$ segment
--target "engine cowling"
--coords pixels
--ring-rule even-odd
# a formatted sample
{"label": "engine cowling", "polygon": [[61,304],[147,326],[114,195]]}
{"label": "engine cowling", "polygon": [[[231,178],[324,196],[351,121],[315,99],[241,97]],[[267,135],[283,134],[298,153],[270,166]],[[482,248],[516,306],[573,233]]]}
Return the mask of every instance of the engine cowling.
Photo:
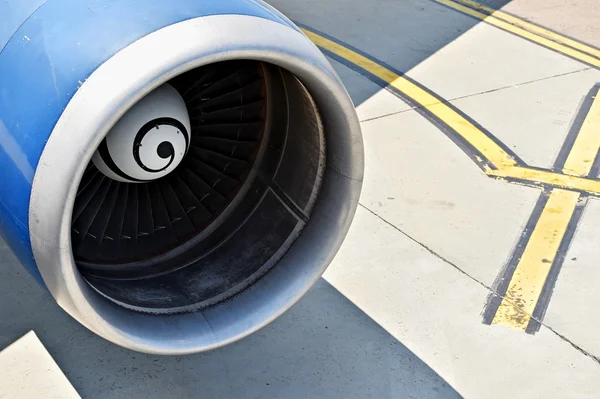
{"label": "engine cowling", "polygon": [[67,313],[95,333],[119,345],[146,353],[177,354],[200,352],[231,343],[263,327],[293,305],[320,277],[341,245],[357,207],[363,176],[363,153],[360,126],[351,100],[327,59],[298,28],[271,7],[259,1],[147,0],[142,7],[135,1],[30,0],[0,5],[0,13],[10,17],[0,35],[0,180],[0,232],[18,258]]}

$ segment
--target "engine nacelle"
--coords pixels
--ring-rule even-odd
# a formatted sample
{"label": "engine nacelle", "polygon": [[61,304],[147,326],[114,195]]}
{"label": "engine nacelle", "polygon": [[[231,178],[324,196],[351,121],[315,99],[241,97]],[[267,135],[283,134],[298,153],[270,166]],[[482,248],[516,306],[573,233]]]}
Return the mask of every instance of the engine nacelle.
{"label": "engine nacelle", "polygon": [[0,180],[0,232],[20,261],[69,315],[103,338],[133,350],[159,354],[185,354],[208,350],[233,342],[261,328],[292,306],[320,277],[340,247],[354,216],[362,184],[363,152],[360,127],[353,104],[328,60],[299,29],[274,9],[258,0],[146,0],[16,0],[0,4]]}

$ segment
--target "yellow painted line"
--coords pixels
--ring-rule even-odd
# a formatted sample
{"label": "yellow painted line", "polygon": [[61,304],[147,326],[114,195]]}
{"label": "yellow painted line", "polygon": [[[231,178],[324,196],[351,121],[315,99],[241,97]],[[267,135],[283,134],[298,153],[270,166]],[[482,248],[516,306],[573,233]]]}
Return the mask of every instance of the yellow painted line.
{"label": "yellow painted line", "polygon": [[544,37],[557,43],[565,45],[581,51],[600,59],[600,50],[594,47],[565,36],[529,22],[499,10],[496,10],[471,0],[453,0],[456,2],[483,12],[493,17],[504,21],[535,34]]}
{"label": "yellow painted line", "polygon": [[529,40],[593,66],[600,68],[600,59],[586,53],[552,40],[548,38],[529,31],[521,27],[517,26],[488,14],[474,9],[450,0],[434,0],[437,2],[468,15],[472,16],[485,22],[491,25]]}
{"label": "yellow painted line", "polygon": [[557,172],[526,167],[517,166],[505,168],[498,170],[490,170],[485,172],[489,175],[496,177],[517,179],[533,183],[545,184],[561,188],[586,192],[595,196],[600,196],[600,181],[594,179],[583,177],[568,175]]}
{"label": "yellow painted line", "polygon": [[[517,265],[505,295],[493,319],[491,324],[501,324],[525,331],[538,301],[563,238],[567,230],[581,195],[577,192],[560,189],[553,189],[528,241],[523,254]],[[600,149],[600,88],[599,88],[565,162],[563,170],[567,175],[521,167],[513,168],[522,179],[548,182],[568,188],[575,188],[589,192],[600,190],[600,182],[585,178],[590,172],[594,161]]]}
{"label": "yellow painted line", "polygon": [[520,166],[508,167],[497,170],[490,170],[486,173],[491,176],[517,179],[532,182],[546,184],[557,187],[585,192],[600,197],[600,181],[595,179],[586,177],[589,173],[600,148],[600,88],[598,88],[595,97],[582,125],[564,165],[562,173]]}
{"label": "yellow painted line", "polygon": [[600,86],[594,96],[595,96],[590,109],[581,127],[572,149],[567,159],[563,168],[563,172],[573,175],[584,176],[588,175],[600,148]]}
{"label": "yellow painted line", "polygon": [[399,75],[374,61],[340,44],[309,30],[303,29],[304,33],[318,46],[323,48],[363,69],[382,80],[433,114],[445,123],[498,168],[517,166],[517,161],[483,132],[460,114],[429,92],[423,89],[408,79]]}
{"label": "yellow painted line", "polygon": [[[506,324],[525,331],[539,299],[560,246],[581,196],[579,191],[600,197],[600,181],[586,177],[600,147],[600,104],[594,102],[583,124],[565,164],[568,174],[519,165],[515,159],[483,131],[435,95],[405,77],[401,76],[367,57],[341,44],[307,29],[303,29],[304,33],[318,46],[377,77],[443,122],[494,165],[497,169],[485,168],[485,174],[494,177],[517,179],[528,183],[549,185],[554,187],[530,237],[509,284],[507,292],[494,316],[492,324]],[[484,19],[485,15],[447,0],[436,0],[453,8],[462,7],[464,12]],[[505,24],[514,29],[521,29],[501,21],[496,21],[492,24]],[[521,30],[538,41],[542,40],[538,36]]]}
{"label": "yellow painted line", "polygon": [[559,189],[554,189],[550,195],[516,268],[505,296],[500,305],[491,324],[501,324],[525,331],[541,293],[562,240],[567,230],[569,223],[577,205],[580,196],[578,192]]}
{"label": "yellow painted line", "polygon": [[317,45],[361,68],[382,80],[429,111],[452,128],[473,147],[482,153],[498,170],[485,170],[489,176],[518,179],[534,183],[546,184],[567,189],[571,189],[588,192],[593,195],[600,196],[600,181],[583,177],[566,175],[561,173],[519,166],[513,157],[507,153],[483,132],[462,116],[435,96],[404,77],[397,74],[389,69],[343,45],[304,28],[304,33]]}

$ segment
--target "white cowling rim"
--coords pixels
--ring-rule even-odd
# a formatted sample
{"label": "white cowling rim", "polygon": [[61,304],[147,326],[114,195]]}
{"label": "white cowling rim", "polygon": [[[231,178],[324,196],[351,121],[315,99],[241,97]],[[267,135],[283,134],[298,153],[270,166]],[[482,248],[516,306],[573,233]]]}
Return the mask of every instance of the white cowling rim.
{"label": "white cowling rim", "polygon": [[[363,169],[363,152],[360,128],[353,104],[330,64],[312,42],[300,32],[279,23],[256,17],[236,15],[219,15],[188,20],[151,33],[122,50],[93,72],[72,98],[49,138],[36,171],[31,194],[29,224],[33,253],[46,286],[61,307],[90,330],[119,345],[142,352],[173,355],[204,351],[231,343],[266,325],[290,307],[317,281],[339,249],[354,216],[362,183]],[[322,188],[310,221],[300,236],[276,267],[256,284],[231,300],[201,312],[160,317],[124,309],[100,296],[79,274],[71,249],[71,215],[79,181],[95,150],[111,128],[140,99],[173,77],[199,66],[233,59],[251,59],[271,63],[290,71],[304,84],[315,100],[323,119],[327,145],[327,164]]]}

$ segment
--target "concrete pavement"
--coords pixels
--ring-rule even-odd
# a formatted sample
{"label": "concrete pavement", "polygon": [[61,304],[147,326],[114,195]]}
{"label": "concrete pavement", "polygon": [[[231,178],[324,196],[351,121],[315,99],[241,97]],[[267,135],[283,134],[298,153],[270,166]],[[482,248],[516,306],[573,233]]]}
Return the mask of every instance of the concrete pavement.
{"label": "concrete pavement", "polygon": [[[594,87],[600,80],[600,71],[587,51],[574,51],[571,45],[549,49],[540,35],[502,30],[502,18],[484,21],[459,11],[465,2],[435,1],[274,0],[270,3],[311,31],[330,56],[354,100],[362,123],[366,155],[366,175],[360,208],[346,243],[321,281],[299,304],[265,329],[232,346],[201,355],[171,358],[140,355],[114,346],[93,335],[64,314],[20,268],[3,243],[0,250],[0,349],[33,330],[81,397],[100,398],[142,397],[339,398],[599,398],[600,346],[595,338],[600,330],[600,294],[596,291],[600,206],[597,169],[589,154],[597,154],[600,143]],[[594,2],[574,1],[569,13],[578,17],[566,25],[549,7],[538,13],[534,5],[517,0],[495,5],[593,45],[587,32],[596,30],[587,20],[597,10]],[[345,58],[335,53],[332,42],[350,49],[353,55]],[[357,57],[365,57],[370,66],[357,67]]]}

